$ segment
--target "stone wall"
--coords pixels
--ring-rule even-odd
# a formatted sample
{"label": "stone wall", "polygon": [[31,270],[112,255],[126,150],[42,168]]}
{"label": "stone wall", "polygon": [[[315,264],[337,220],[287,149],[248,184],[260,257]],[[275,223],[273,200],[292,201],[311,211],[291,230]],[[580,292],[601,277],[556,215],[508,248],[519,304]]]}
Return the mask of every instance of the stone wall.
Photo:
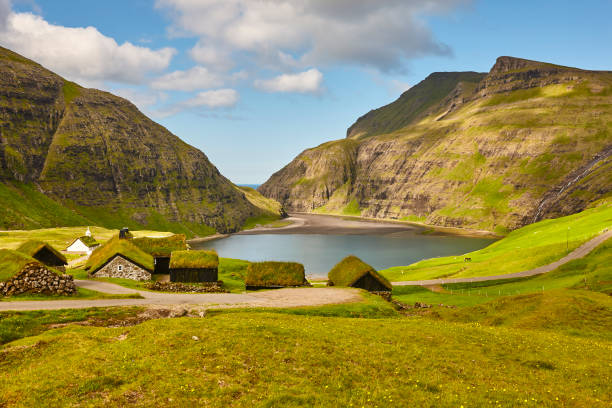
{"label": "stone wall", "polygon": [[176,282],[161,282],[157,281],[146,284],[147,289],[165,292],[190,293],[226,293],[230,292],[223,288],[223,282],[221,281],[201,283],[187,284]]}
{"label": "stone wall", "polygon": [[93,274],[94,277],[106,277],[130,279],[132,280],[141,281],[151,280],[151,273],[126,259],[118,255],[117,255],[103,267]]}
{"label": "stone wall", "polygon": [[0,295],[5,296],[11,296],[26,293],[36,293],[49,294],[70,295],[76,293],[76,288],[72,275],[59,275],[51,271],[46,266],[33,262],[25,265],[21,272],[8,281],[0,282]]}

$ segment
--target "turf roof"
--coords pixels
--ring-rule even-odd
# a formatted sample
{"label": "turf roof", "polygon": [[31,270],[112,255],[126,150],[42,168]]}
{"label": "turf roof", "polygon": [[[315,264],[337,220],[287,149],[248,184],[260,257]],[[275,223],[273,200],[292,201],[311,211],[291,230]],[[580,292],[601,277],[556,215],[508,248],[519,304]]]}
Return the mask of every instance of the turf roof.
{"label": "turf roof", "polygon": [[[10,280],[22,270],[28,263],[35,263],[41,266],[41,263],[23,253],[16,251],[5,249],[0,249],[0,280],[1,282]],[[51,271],[57,273],[55,269],[47,267]]]}
{"label": "turf roof", "polygon": [[84,244],[90,248],[94,247],[95,246],[100,245],[100,243],[90,236],[81,236],[72,241],[68,246],[69,247],[73,244],[78,240],[81,240]]}
{"label": "turf roof", "polygon": [[168,237],[156,238],[145,237],[132,239],[132,242],[142,250],[154,256],[160,256],[165,257],[170,256],[173,251],[182,251],[187,250],[188,246],[187,247],[186,236],[183,234],[176,234]]}
{"label": "turf roof", "polygon": [[34,257],[41,249],[46,248],[65,264],[67,263],[66,257],[46,242],[35,240],[29,240],[21,244],[17,249],[17,251],[29,256]]}
{"label": "turf roof", "polygon": [[172,252],[170,260],[170,269],[203,269],[218,268],[219,260],[217,253],[213,250],[184,250],[182,251],[176,251]]}
{"label": "turf roof", "polygon": [[142,267],[150,272],[154,271],[154,260],[151,255],[143,251],[135,245],[128,239],[120,239],[117,235],[104,244],[93,251],[87,262],[86,267],[92,273],[94,273],[103,266],[116,255],[121,255],[126,258]]}
{"label": "turf roof", "polygon": [[383,285],[392,291],[392,286],[390,282],[376,271],[375,269],[361,260],[357,256],[350,255],[334,266],[328,274],[328,279],[336,286],[351,286],[358,280],[365,275],[369,273]]}
{"label": "turf roof", "polygon": [[300,286],[306,283],[304,266],[300,263],[288,262],[277,262],[269,261],[267,262],[262,262],[250,263],[247,270],[247,275],[245,280],[246,286],[270,287],[279,286]]}

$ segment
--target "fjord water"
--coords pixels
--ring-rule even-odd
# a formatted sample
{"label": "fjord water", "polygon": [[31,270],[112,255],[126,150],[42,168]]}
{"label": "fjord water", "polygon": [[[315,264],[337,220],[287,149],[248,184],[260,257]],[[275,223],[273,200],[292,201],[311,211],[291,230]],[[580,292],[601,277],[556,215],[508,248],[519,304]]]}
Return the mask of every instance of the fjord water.
{"label": "fjord water", "polygon": [[483,248],[493,242],[495,239],[451,236],[422,235],[416,232],[406,231],[398,234],[379,235],[289,234],[234,235],[222,239],[192,244],[193,249],[216,249],[221,257],[242,259],[252,261],[294,261],[304,264],[307,275],[325,277],[330,269],[345,256],[354,254],[378,270],[385,269],[393,266],[406,265],[428,258],[461,254]]}

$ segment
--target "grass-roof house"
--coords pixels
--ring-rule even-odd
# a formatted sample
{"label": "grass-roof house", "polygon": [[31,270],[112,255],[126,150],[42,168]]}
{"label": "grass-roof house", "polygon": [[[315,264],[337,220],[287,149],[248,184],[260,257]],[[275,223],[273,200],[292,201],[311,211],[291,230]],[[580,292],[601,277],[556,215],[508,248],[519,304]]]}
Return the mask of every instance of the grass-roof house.
{"label": "grass-roof house", "polygon": [[43,264],[54,268],[60,271],[65,271],[65,267],[67,263],[66,257],[46,242],[35,240],[30,240],[25,242],[17,248],[17,251],[33,258]]}
{"label": "grass-roof house", "polygon": [[267,262],[256,262],[249,264],[245,281],[247,291],[248,290],[268,289],[288,287],[309,286],[305,276],[305,272],[303,264],[292,262],[277,262],[269,261]]}
{"label": "grass-roof house", "polygon": [[382,291],[387,292],[392,290],[392,285],[386,278],[381,275],[372,267],[365,263],[355,256],[352,255],[345,258],[331,269],[328,276],[330,286],[342,286],[359,288],[374,292]]}
{"label": "grass-roof house", "polygon": [[91,277],[109,277],[130,279],[140,281],[150,280],[154,269],[154,261],[151,255],[143,251],[127,239],[122,239],[117,236],[115,236],[102,246],[93,251],[87,262],[86,267]]}
{"label": "grass-roof house", "polygon": [[101,244],[92,237],[93,236],[84,235],[73,240],[67,247],[66,252],[70,253],[74,253],[91,254],[91,252]]}
{"label": "grass-roof house", "polygon": [[10,296],[25,293],[35,293],[58,294],[68,295],[76,292],[76,288],[71,275],[62,275],[59,271],[54,268],[46,266],[39,261],[21,252],[4,249],[0,249],[0,296]]}
{"label": "grass-roof house", "polygon": [[183,251],[173,251],[170,260],[170,282],[218,282],[218,273],[219,259],[215,250],[185,250]]}
{"label": "grass-roof house", "polygon": [[146,237],[133,239],[132,242],[142,250],[153,256],[154,260],[154,274],[170,274],[170,260],[172,252],[177,251],[184,251],[188,249],[185,235],[181,234],[176,234],[171,236],[159,238],[154,238]]}

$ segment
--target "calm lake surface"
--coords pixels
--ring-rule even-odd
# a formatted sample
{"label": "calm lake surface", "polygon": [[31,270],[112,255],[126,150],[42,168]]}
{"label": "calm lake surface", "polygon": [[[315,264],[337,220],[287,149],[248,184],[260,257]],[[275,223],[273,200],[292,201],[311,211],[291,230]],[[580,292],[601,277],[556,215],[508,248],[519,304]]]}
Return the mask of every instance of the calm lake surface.
{"label": "calm lake surface", "polygon": [[406,231],[385,235],[361,234],[357,235],[311,234],[301,234],[297,233],[284,234],[233,235],[229,237],[217,240],[192,244],[193,249],[216,249],[221,257],[243,259],[251,261],[295,261],[304,264],[307,275],[325,277],[330,269],[344,257],[352,254],[357,256],[378,270],[401,265],[407,265],[426,258],[461,254],[483,248],[496,240],[487,238],[475,238],[455,236],[444,236],[422,235],[414,231]]}

